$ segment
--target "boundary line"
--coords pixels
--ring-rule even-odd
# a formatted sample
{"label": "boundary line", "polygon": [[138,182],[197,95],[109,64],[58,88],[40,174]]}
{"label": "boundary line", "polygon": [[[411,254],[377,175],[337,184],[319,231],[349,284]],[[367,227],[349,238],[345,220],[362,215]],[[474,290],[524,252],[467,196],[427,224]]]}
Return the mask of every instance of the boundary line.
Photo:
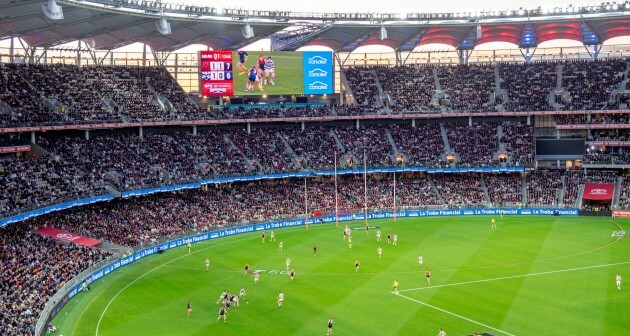
{"label": "boundary line", "polygon": [[505,331],[498,329],[477,321],[471,319],[457,314],[443,309],[429,304],[409,297],[399,294],[393,294],[395,295],[420,304],[439,311],[470,322],[496,331],[510,336],[515,336],[515,335]]}
{"label": "boundary line", "polygon": [[221,244],[213,245],[207,247],[182,256],[178,257],[156,267],[148,271],[135,279],[129,283],[124,287],[117,293],[112,298],[106,306],[103,311],[98,321],[95,332],[95,335],[98,336],[99,327],[103,318],[109,307],[120,294],[133,284],[147,275],[171,263],[198,252],[200,252],[211,248],[229,244],[243,240],[252,239],[252,237],[247,237],[245,238],[231,241],[227,242]]}
{"label": "boundary line", "polygon": [[476,283],[480,283],[494,281],[534,276],[551,274],[568,272],[589,269],[606,267],[619,265],[630,264],[630,260],[625,262],[621,262],[615,263],[581,267],[568,269],[559,270],[551,271],[510,276],[495,278],[476,280],[456,283],[433,286],[416,288],[407,289],[399,290],[399,292],[403,292],[430,289],[456,286]]}
{"label": "boundary line", "polygon": [[[117,293],[112,298],[106,306],[103,311],[99,318],[96,328],[95,332],[95,336],[98,336],[98,331],[102,320],[109,307],[117,297],[119,295],[130,286],[147,275],[159,269],[185,257],[189,256],[194,254],[208,249],[225,245],[245,240],[252,239],[257,239],[257,236],[253,236],[251,237],[245,237],[241,239],[237,239],[227,242],[219,244],[209,246],[195,251],[191,253],[188,253],[164,263],[148,271],[135,279],[128,284],[124,287]],[[293,228],[284,228],[287,230],[284,232],[291,232]],[[303,227],[299,226],[294,230],[303,229]],[[210,239],[205,242],[211,241]]]}

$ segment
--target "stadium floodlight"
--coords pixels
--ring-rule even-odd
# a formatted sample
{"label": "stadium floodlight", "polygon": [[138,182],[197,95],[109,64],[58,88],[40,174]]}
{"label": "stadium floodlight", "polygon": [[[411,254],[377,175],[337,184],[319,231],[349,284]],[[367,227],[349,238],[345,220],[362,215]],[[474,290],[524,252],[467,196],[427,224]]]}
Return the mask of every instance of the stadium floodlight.
{"label": "stadium floodlight", "polygon": [[164,35],[168,35],[172,32],[170,23],[168,22],[164,16],[162,9],[160,12],[161,17],[159,21],[157,22],[156,23],[156,28],[160,34]]}
{"label": "stadium floodlight", "polygon": [[59,6],[56,2],[56,0],[50,0],[46,3],[42,4],[42,8],[43,12],[49,19],[54,20],[60,20],[64,19],[63,11],[61,6]]}
{"label": "stadium floodlight", "polygon": [[248,21],[245,26],[242,29],[242,33],[243,37],[247,39],[255,37],[253,27],[252,28]]}
{"label": "stadium floodlight", "polygon": [[387,39],[387,31],[384,25],[381,25],[380,30],[380,40],[384,40]]}

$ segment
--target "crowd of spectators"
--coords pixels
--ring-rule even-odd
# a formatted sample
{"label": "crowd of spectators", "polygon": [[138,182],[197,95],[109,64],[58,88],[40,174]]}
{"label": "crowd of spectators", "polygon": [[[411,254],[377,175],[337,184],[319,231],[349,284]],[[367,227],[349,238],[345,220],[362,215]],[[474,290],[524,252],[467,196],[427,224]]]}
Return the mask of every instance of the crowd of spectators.
{"label": "crowd of spectators", "polygon": [[301,167],[293,160],[294,158],[279,136],[278,130],[274,128],[259,128],[251,130],[251,135],[242,130],[231,130],[228,135],[233,142],[245,155],[249,160],[255,160],[261,165],[263,173],[273,173],[299,170]]}
{"label": "crowd of spectators", "polygon": [[22,155],[0,155],[0,204],[0,214],[5,214],[36,207],[42,207],[47,204],[102,192],[102,188],[89,179],[84,172],[71,161],[57,160],[49,156],[44,157],[33,155]]}
{"label": "crowd of spectators", "polygon": [[619,208],[621,209],[625,209],[630,210],[630,173],[626,172],[623,177],[619,199]]}
{"label": "crowd of spectators", "polygon": [[84,69],[72,65],[56,64],[54,65],[25,65],[17,67],[18,74],[34,85],[46,98],[54,100],[62,104],[65,112],[68,123],[82,123],[91,122],[95,123],[118,122],[122,122],[122,117],[111,108],[105,107],[99,94],[92,85],[93,79],[89,80],[83,74]]}
{"label": "crowd of spectators", "polygon": [[587,114],[577,114],[559,115],[555,115],[555,120],[557,124],[577,124],[581,125],[588,124],[625,124],[630,123],[630,114],[626,113],[592,113],[589,121]]}
{"label": "crowd of spectators", "polygon": [[23,77],[19,75],[18,69],[24,65],[10,64],[0,64],[0,100],[13,111],[9,114],[4,114],[0,121],[0,125],[7,126],[26,124],[46,125],[63,123],[67,120],[64,115],[58,110],[53,108],[50,102],[45,101],[37,90],[26,81]]}
{"label": "crowd of spectators", "polygon": [[13,224],[0,229],[0,335],[34,335],[36,322],[48,300],[69,280],[90,266],[106,259],[110,254],[93,248],[60,242],[48,237],[33,233],[40,223],[30,221]]}
{"label": "crowd of spectators", "polygon": [[386,128],[379,126],[363,126],[359,129],[353,126],[342,126],[334,128],[345,149],[344,154],[353,155],[360,162],[354,162],[362,167],[364,160],[364,152],[367,157],[365,160],[370,167],[384,167],[393,165],[393,148],[387,137]]}
{"label": "crowd of spectators", "polygon": [[114,66],[104,67],[100,66],[83,67],[80,72],[85,76],[87,80],[92,82],[95,89],[102,97],[113,102],[115,112],[125,114],[127,121],[138,121],[171,120],[175,118],[174,114],[167,110],[160,107],[157,102],[157,98],[147,85],[145,68],[136,67]]}
{"label": "crowd of spectators", "polygon": [[503,137],[499,140],[504,144],[508,156],[507,161],[509,166],[515,166],[532,165],[535,159],[534,142],[534,129],[532,125],[528,125],[524,123],[514,122],[502,122]]}
{"label": "crowd of spectators", "polygon": [[499,145],[498,133],[497,128],[498,124],[495,122],[488,122],[484,123],[474,123],[471,127],[467,124],[453,123],[446,123],[445,126],[447,133],[450,146],[459,156],[458,164],[465,166],[473,166],[480,167],[497,165],[498,161],[497,152]]}
{"label": "crowd of spectators", "polygon": [[445,174],[437,175],[431,175],[431,177],[438,191],[447,204],[449,208],[466,207],[476,207],[488,205],[488,201],[483,190],[480,176],[476,174]]}
{"label": "crowd of spectators", "polygon": [[588,141],[608,141],[621,142],[630,141],[630,129],[591,129],[588,137]]}
{"label": "crowd of spectators", "polygon": [[622,59],[610,59],[606,58],[595,60],[577,60],[567,61],[563,63],[563,87],[569,92],[570,98],[562,102],[562,110],[590,110],[611,109],[619,107],[617,101],[610,102],[610,94],[624,79],[623,74],[626,68],[626,60]]}
{"label": "crowd of spectators", "polygon": [[121,190],[139,189],[144,187],[168,184],[164,171],[152,171],[150,164],[140,154],[140,150],[132,139],[137,136],[129,134],[110,134],[112,135],[92,136],[89,140],[79,137],[42,137],[37,142],[49,151],[52,155],[60,157],[64,160],[71,162],[87,174],[89,180],[102,184],[112,184],[117,188]]}
{"label": "crowd of spectators", "polygon": [[496,111],[495,106],[490,103],[490,95],[495,85],[495,80],[494,67],[489,64],[470,64],[468,65],[442,66],[436,67],[441,87],[450,99],[451,109],[455,111],[468,112],[477,112]]}
{"label": "crowd of spectators", "polygon": [[381,105],[378,102],[379,91],[376,85],[376,81],[377,79],[372,71],[373,67],[361,66],[357,66],[345,69],[345,76],[352,90],[355,102],[361,107],[371,109]]}
{"label": "crowd of spectators", "polygon": [[503,206],[521,204],[523,203],[523,185],[521,176],[514,174],[489,174],[484,176],[485,178],[487,188],[490,199],[493,206]]}
{"label": "crowd of spectators", "polygon": [[609,147],[598,149],[592,149],[587,147],[583,156],[583,164],[630,164],[630,150],[628,150],[628,147]]}
{"label": "crowd of spectators", "polygon": [[[390,96],[392,113],[447,111],[496,111],[496,105],[504,102],[505,111],[538,111],[555,109],[548,104],[555,89],[560,63],[563,69],[563,84],[570,99],[558,91],[556,100],[562,110],[586,109],[617,109],[618,103],[609,103],[611,93],[623,79],[626,60],[619,60],[551,62],[447,65],[359,66],[347,68],[344,72],[354,96],[356,104],[324,106],[296,105],[288,107],[269,106],[239,107],[213,106],[205,104],[197,105],[182,89],[164,67],[150,67],[50,65],[23,65],[7,64],[0,66],[0,99],[11,111],[0,109],[0,125],[37,125],[118,122],[188,120],[317,116],[354,116],[387,113],[387,96],[380,97],[376,82],[380,82],[384,93]],[[492,104],[491,95],[496,87],[495,68],[499,71],[500,85],[508,96],[498,95],[499,100]],[[440,86],[446,97],[434,96],[436,87],[433,71],[437,73]],[[601,122],[613,122],[611,116]],[[627,116],[614,122],[627,121]]]}
{"label": "crowd of spectators", "polygon": [[417,124],[414,128],[410,125],[402,125],[395,124],[387,126],[390,132],[399,152],[406,155],[407,160],[406,165],[411,166],[433,166],[443,164],[444,144],[441,134],[439,124]]}
{"label": "crowd of spectators", "polygon": [[501,79],[501,88],[507,92],[507,101],[504,105],[505,111],[546,111],[554,109],[548,103],[548,98],[550,94],[556,86],[557,77],[556,62],[534,62],[530,63],[498,63],[496,66],[498,67]]}
{"label": "crowd of spectators", "polygon": [[527,186],[527,204],[534,206],[554,206],[558,204],[559,192],[562,188],[561,170],[538,170],[533,172],[532,172],[526,176]]}
{"label": "crowd of spectators", "polygon": [[435,107],[432,104],[433,93],[436,88],[432,70],[432,67],[423,65],[405,65],[394,67],[378,66],[374,68],[384,91],[389,94],[393,101],[392,110],[396,112],[428,112],[435,111]]}
{"label": "crowd of spectators", "polygon": [[313,170],[331,170],[335,168],[335,153],[337,156],[337,161],[338,167],[346,167],[346,163],[340,160],[342,151],[337,145],[336,141],[331,134],[332,129],[327,127],[316,126],[303,130],[296,128],[285,128],[280,131],[297,156],[305,160],[301,165]]}

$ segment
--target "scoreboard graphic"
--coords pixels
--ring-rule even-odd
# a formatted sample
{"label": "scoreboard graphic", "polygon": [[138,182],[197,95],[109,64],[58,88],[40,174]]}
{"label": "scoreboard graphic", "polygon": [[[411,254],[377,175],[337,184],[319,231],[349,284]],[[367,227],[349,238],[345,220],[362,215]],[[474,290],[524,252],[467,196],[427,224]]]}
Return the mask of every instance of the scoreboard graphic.
{"label": "scoreboard graphic", "polygon": [[200,85],[202,96],[230,96],[234,94],[233,78],[234,72],[233,73],[232,51],[200,51]]}
{"label": "scoreboard graphic", "polygon": [[[332,51],[309,51],[305,52],[293,51],[244,51],[243,64],[238,51],[199,51],[199,81],[201,96],[239,96],[329,94],[334,93],[334,69]],[[252,82],[251,78],[255,78]]]}

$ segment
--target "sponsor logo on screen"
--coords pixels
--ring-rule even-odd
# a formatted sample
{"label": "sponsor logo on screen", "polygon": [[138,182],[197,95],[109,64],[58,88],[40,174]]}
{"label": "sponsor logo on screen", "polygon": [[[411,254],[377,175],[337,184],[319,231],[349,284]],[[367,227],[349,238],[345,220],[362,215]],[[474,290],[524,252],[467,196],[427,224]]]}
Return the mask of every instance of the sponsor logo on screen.
{"label": "sponsor logo on screen", "polygon": [[326,65],[328,60],[326,58],[316,55],[318,56],[314,56],[308,59],[308,64],[317,65]]}
{"label": "sponsor logo on screen", "polygon": [[309,91],[310,90],[326,90],[328,89],[328,85],[327,84],[320,81],[318,81],[308,84]]}
{"label": "sponsor logo on screen", "polygon": [[328,72],[324,70],[318,68],[310,71],[309,70],[308,76],[311,77],[327,77]]}

